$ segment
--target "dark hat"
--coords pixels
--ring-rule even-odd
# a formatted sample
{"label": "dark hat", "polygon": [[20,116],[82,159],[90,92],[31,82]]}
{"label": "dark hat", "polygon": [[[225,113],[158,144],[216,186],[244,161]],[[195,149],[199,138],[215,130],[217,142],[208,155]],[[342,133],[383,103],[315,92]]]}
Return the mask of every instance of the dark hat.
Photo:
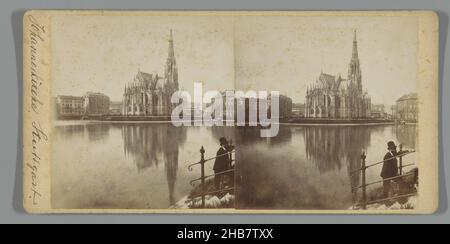
{"label": "dark hat", "polygon": [[222,145],[226,145],[228,143],[225,137],[221,137],[219,140],[220,144]]}
{"label": "dark hat", "polygon": [[389,141],[387,144],[388,148],[388,150],[391,149],[396,149],[397,147],[393,141]]}

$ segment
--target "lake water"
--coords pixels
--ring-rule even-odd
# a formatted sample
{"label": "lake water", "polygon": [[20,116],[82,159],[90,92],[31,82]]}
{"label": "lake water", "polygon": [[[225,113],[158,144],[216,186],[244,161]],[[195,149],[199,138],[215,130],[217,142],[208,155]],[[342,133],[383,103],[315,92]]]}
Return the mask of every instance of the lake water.
{"label": "lake water", "polygon": [[[239,149],[236,156],[237,166],[238,177],[236,179],[238,184],[236,207],[240,208],[269,209],[348,209],[352,204],[351,186],[358,186],[360,182],[359,173],[350,178],[350,173],[361,167],[361,152],[367,153],[367,165],[382,160],[387,151],[387,142],[392,139],[397,145],[402,143],[405,148],[415,148],[415,126],[369,125],[361,125],[359,126],[282,126],[277,137],[269,139],[264,139],[259,137],[258,131],[246,128],[239,128],[237,143]],[[381,164],[367,170],[367,182],[380,180]],[[416,163],[413,156],[404,157],[404,163]]]}
{"label": "lake water", "polygon": [[[387,140],[394,140],[397,144],[402,143],[407,148],[415,148],[415,126],[310,126],[281,126],[279,135],[275,138],[265,139],[259,137],[259,130],[254,128],[204,127],[175,127],[167,123],[120,123],[116,124],[106,123],[62,121],[58,123],[53,130],[52,201],[53,208],[118,208],[122,209],[167,208],[186,195],[193,189],[189,181],[200,177],[200,167],[194,167],[192,172],[187,169],[188,165],[200,159],[199,147],[204,146],[206,151],[205,157],[214,156],[219,146],[218,139],[223,136],[234,140],[237,147],[236,158],[236,179],[238,187],[236,203],[238,208],[321,209],[347,209],[351,204],[350,184],[356,184],[359,178],[349,178],[349,171],[358,168],[361,151],[367,152],[367,162],[378,161],[385,155]],[[368,180],[379,179],[379,167],[368,171]],[[212,173],[213,160],[206,164],[206,173]]]}
{"label": "lake water", "polygon": [[[200,166],[194,167],[192,171],[188,171],[188,164],[198,162],[200,158],[199,150],[203,144],[206,151],[205,158],[214,155],[219,146],[218,139],[224,135],[229,138],[233,136],[233,129],[228,127],[207,128],[203,127],[175,127],[170,124],[120,124],[65,122],[55,127],[53,133],[54,145],[52,176],[52,205],[56,208],[105,208],[134,209],[153,208],[162,209],[167,208],[186,195],[193,189],[189,181],[200,176]],[[205,166],[207,174],[212,172],[212,162]]]}

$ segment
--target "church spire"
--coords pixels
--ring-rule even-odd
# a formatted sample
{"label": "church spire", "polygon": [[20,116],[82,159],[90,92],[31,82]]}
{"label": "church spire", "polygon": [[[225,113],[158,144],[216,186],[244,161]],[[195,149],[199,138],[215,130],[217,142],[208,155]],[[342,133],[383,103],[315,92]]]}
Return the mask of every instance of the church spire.
{"label": "church spire", "polygon": [[358,55],[357,34],[356,30],[354,30],[353,47],[352,53],[352,57],[349,65],[348,74],[348,79],[352,85],[358,89],[360,91],[362,91],[362,79],[361,75],[360,64]]}
{"label": "church spire", "polygon": [[174,60],[175,58],[174,54],[173,37],[173,32],[171,28],[170,31],[169,43],[168,58],[168,62],[170,58]]}
{"label": "church spire", "polygon": [[358,55],[357,40],[357,32],[358,31],[354,30],[353,48],[352,57],[352,59],[358,59]]}
{"label": "church spire", "polygon": [[178,90],[179,87],[178,82],[178,75],[175,56],[174,52],[173,33],[172,29],[170,29],[169,40],[168,55],[166,63],[165,74],[166,85],[170,86],[173,89]]}

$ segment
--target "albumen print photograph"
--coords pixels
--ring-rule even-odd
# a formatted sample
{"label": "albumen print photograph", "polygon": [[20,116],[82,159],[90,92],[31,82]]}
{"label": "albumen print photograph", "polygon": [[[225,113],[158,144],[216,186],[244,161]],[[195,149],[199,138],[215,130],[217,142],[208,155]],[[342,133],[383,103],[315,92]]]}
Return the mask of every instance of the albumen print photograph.
{"label": "albumen print photograph", "polygon": [[[185,90],[193,94],[194,82],[203,82],[203,89],[224,91],[234,89],[233,42],[233,26],[228,18],[209,17],[61,16],[53,18],[53,50],[54,65],[52,71],[54,83],[55,117],[52,181],[52,206],[56,208],[148,208],[201,207],[200,185],[203,181],[190,182],[202,176],[201,165],[189,166],[201,160],[200,148],[205,149],[204,159],[216,156],[216,152],[225,146],[224,154],[228,152],[228,146],[222,145],[221,137],[232,143],[234,135],[233,127],[175,126],[171,123],[172,104],[170,99],[175,91]],[[205,184],[212,193],[207,195],[206,201],[214,207],[234,207],[234,179],[231,174],[213,175],[231,168],[230,153],[219,158],[209,160],[204,165]],[[223,179],[219,184],[213,182],[219,177]]]}
{"label": "albumen print photograph", "polygon": [[249,128],[239,128],[237,143],[237,164],[239,178],[237,204],[241,208],[358,209],[363,207],[380,209],[399,208],[414,208],[418,185],[418,170],[415,157],[418,117],[417,74],[417,23],[415,17],[260,17],[242,20],[236,30],[237,86],[256,90],[267,89],[280,91],[280,131],[278,135],[268,140],[261,138]]}
{"label": "albumen print photograph", "polygon": [[[425,12],[187,12],[152,12],[38,11],[29,13],[25,26],[24,36],[31,34],[31,44],[37,45],[48,65],[31,67],[49,79],[48,96],[40,106],[47,106],[45,126],[39,127],[48,138],[48,185],[33,186],[33,202],[46,201],[45,211],[106,212],[110,211],[215,212],[330,212],[413,213],[427,211],[435,205],[434,194],[437,189],[433,178],[437,164],[432,131],[437,118],[435,67],[437,59],[434,52],[437,26],[432,14]],[[32,37],[40,35],[48,38],[34,41]]]}

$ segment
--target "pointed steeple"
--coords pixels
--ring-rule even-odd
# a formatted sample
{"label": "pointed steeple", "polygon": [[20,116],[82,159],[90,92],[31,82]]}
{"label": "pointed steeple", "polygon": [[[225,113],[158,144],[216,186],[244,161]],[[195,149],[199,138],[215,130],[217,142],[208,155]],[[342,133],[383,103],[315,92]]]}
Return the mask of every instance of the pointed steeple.
{"label": "pointed steeple", "polygon": [[357,32],[355,28],[354,32],[353,47],[352,55],[352,59],[358,59],[358,55],[357,40]]}
{"label": "pointed steeple", "polygon": [[173,33],[172,28],[170,31],[169,40],[168,55],[166,63],[165,72],[165,85],[174,91],[179,89],[178,78],[178,74],[174,50]]}
{"label": "pointed steeple", "polygon": [[362,81],[360,65],[358,54],[357,35],[356,30],[354,30],[353,47],[351,60],[349,64],[348,75],[348,79],[350,83],[349,85],[353,86],[354,87],[361,92],[362,92]]}
{"label": "pointed steeple", "polygon": [[168,63],[170,59],[176,60],[175,59],[174,53],[173,38],[173,32],[171,28],[170,31],[169,41],[168,58]]}

